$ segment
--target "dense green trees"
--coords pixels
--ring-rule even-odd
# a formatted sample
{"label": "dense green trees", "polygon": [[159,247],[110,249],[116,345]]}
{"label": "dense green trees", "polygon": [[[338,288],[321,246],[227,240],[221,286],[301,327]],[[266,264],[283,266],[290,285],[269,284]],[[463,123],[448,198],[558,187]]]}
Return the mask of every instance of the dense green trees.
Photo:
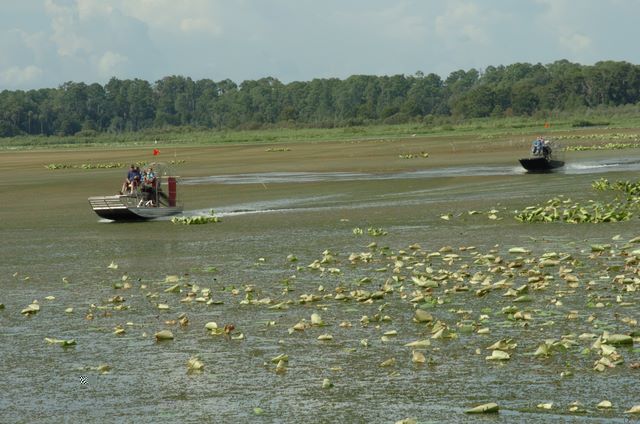
{"label": "dense green trees", "polygon": [[517,63],[506,66],[491,66],[484,70],[457,70],[444,79],[434,74],[380,76],[354,75],[344,80],[334,78],[284,84],[273,77],[244,81],[238,85],[229,79],[217,82],[207,79],[197,81],[181,76],[168,76],[152,84],[141,79],[123,80],[113,78],[105,85],[68,82],[55,89],[0,92],[0,137],[22,135],[67,135],[130,131],[171,126],[187,126],[205,128],[255,128],[274,125],[288,125],[328,127],[377,123],[397,123],[428,120],[435,116],[449,116],[459,119],[494,116],[529,116],[540,113],[640,103],[640,66],[624,62],[605,61],[587,66],[560,60],[548,65]]}

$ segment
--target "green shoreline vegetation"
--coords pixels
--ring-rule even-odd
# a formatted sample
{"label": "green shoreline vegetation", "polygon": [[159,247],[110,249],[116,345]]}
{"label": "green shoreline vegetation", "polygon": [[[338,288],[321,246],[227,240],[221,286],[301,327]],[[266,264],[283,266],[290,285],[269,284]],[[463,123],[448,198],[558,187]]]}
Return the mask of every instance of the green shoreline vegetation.
{"label": "green shoreline vegetation", "polygon": [[353,75],[343,80],[336,78],[297,81],[285,84],[272,77],[244,81],[238,84],[228,79],[216,82],[210,79],[194,80],[184,76],[167,76],[153,83],[139,79],[121,80],[114,78],[104,85],[69,81],[56,88],[0,92],[0,148],[67,145],[122,144],[158,140],[170,144],[236,142],[251,142],[324,139],[339,140],[363,137],[464,134],[479,132],[486,136],[515,134],[542,128],[541,124],[549,123],[554,130],[605,127],[611,128],[638,127],[640,96],[640,66],[624,62],[602,61],[590,66],[559,60],[547,65],[522,63],[456,71],[444,78],[432,73],[401,74],[389,76]]}
{"label": "green shoreline vegetation", "polygon": [[[333,128],[294,128],[276,127],[251,130],[221,130],[186,127],[170,127],[163,130],[147,130],[115,134],[105,133],[80,134],[71,136],[28,136],[0,137],[0,150],[27,150],[31,149],[105,147],[133,148],[157,144],[166,147],[231,144],[262,144],[333,141],[356,141],[381,139],[465,137],[471,136],[486,141],[523,137],[539,133],[548,134],[555,139],[562,140],[568,150],[636,148],[640,143],[640,132],[635,131],[640,127],[640,106],[634,107],[620,107],[594,113],[594,122],[603,117],[607,117],[607,125],[601,127],[591,126],[574,126],[578,119],[584,115],[568,115],[549,120],[534,118],[477,118],[457,122],[450,118],[443,118],[432,124],[415,123],[387,125],[379,124]],[[547,121],[551,121],[551,128],[543,128]],[[628,113],[631,108],[635,113]]]}

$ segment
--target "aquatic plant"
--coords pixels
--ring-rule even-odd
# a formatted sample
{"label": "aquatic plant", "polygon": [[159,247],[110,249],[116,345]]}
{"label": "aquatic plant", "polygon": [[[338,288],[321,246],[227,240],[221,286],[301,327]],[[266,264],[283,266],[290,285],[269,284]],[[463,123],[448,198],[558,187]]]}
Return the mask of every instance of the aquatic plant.
{"label": "aquatic plant", "polygon": [[[387,235],[387,233],[383,228],[379,228],[369,227],[366,229],[366,233],[371,236],[377,237],[378,236],[383,236]],[[365,231],[361,227],[357,227],[352,229],[352,233],[355,235],[363,235]]]}
{"label": "aquatic plant", "polygon": [[45,165],[45,168],[50,170],[71,169],[83,169],[87,170],[92,169],[101,169],[124,168],[128,166],[126,163],[113,162],[111,163],[85,164],[57,164],[53,163],[51,164]]}
{"label": "aquatic plant", "polygon": [[605,192],[609,191],[622,193],[624,197],[617,197],[610,202],[590,200],[586,203],[573,202],[571,199],[560,196],[549,199],[545,204],[526,207],[524,210],[515,212],[515,219],[522,222],[554,222],[558,221],[572,223],[595,223],[627,221],[640,212],[640,182],[618,181],[612,183],[604,178],[592,182],[592,188],[597,191]]}
{"label": "aquatic plant", "polygon": [[607,144],[595,145],[579,145],[569,146],[565,147],[564,151],[580,151],[603,150],[618,150],[627,149],[640,148],[640,143],[605,143]]}
{"label": "aquatic plant", "polygon": [[401,159],[405,159],[424,158],[428,158],[430,153],[426,152],[423,151],[419,153],[404,153],[399,155],[400,160]]}
{"label": "aquatic plant", "polygon": [[[221,352],[233,352],[236,344],[247,344],[237,352],[249,351],[263,362],[264,371],[278,375],[283,385],[306,378],[324,389],[349,389],[344,381],[364,370],[388,376],[407,375],[418,378],[422,372],[441,366],[453,371],[462,366],[491,373],[493,369],[518,373],[525,367],[543,369],[537,384],[556,385],[559,378],[578,377],[591,383],[602,375],[612,375],[640,368],[636,311],[640,289],[637,266],[640,261],[640,237],[615,236],[610,240],[594,239],[578,245],[560,243],[560,251],[544,250],[533,241],[519,245],[496,245],[485,250],[468,245],[424,248],[416,242],[397,248],[381,248],[372,242],[351,253],[331,248],[304,258],[312,264],[300,267],[289,259],[269,260],[270,249],[265,246],[264,273],[258,274],[251,258],[246,264],[256,281],[223,285],[213,280],[205,265],[142,280],[128,275],[127,264],[105,263],[103,271],[119,282],[99,286],[108,299],[78,299],[63,292],[51,299],[44,316],[31,313],[24,317],[25,326],[38,319],[38,326],[47,326],[48,314],[64,314],[62,306],[54,307],[56,298],[88,310],[85,320],[93,320],[112,342],[126,347],[134,336],[148,344],[143,354],[155,351],[185,359],[173,362],[179,370],[193,376],[217,375],[220,368],[209,354],[219,342]],[[509,397],[493,401],[473,395],[456,413],[494,413],[513,402]],[[612,408],[611,402],[598,398],[588,412],[596,416],[640,412],[640,407],[627,400]],[[580,402],[567,403],[526,397],[526,401],[538,409],[564,409],[573,414],[584,413],[586,409]],[[83,345],[87,338],[75,324],[50,327],[51,334],[72,334]],[[247,319],[222,326],[211,319],[229,318],[234,312]],[[219,281],[235,275],[235,264],[218,269]],[[74,346],[74,338],[46,339],[51,345]],[[182,331],[189,323],[187,311],[200,331]],[[114,372],[128,373],[126,360]],[[284,285],[280,271],[293,272]],[[65,350],[51,349],[51,355],[63,355]],[[334,364],[350,364],[349,372]],[[244,326],[243,332],[236,331],[235,324]],[[297,252],[302,260],[308,252]],[[129,302],[131,312],[121,306]],[[101,336],[98,343],[110,343]]]}
{"label": "aquatic plant", "polygon": [[209,215],[185,216],[179,216],[171,218],[171,222],[175,224],[194,225],[222,222],[220,218],[214,215],[214,210],[211,210]]}

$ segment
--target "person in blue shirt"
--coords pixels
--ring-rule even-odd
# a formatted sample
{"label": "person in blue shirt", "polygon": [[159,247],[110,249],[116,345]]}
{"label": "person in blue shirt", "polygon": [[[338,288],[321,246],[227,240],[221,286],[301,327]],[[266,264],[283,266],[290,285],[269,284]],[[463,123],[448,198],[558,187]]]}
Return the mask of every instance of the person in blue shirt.
{"label": "person in blue shirt", "polygon": [[138,182],[140,179],[140,172],[138,168],[133,164],[131,164],[125,180],[123,183],[120,194],[132,194],[135,189],[136,179],[136,175],[138,178]]}
{"label": "person in blue shirt", "polygon": [[532,154],[536,156],[538,156],[542,154],[543,148],[543,142],[542,137],[538,137],[533,143],[532,150]]}

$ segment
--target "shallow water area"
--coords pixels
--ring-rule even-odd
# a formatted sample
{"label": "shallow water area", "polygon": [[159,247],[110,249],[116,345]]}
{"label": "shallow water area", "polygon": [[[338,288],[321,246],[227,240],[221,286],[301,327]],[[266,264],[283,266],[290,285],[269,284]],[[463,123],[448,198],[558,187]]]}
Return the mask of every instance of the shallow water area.
{"label": "shallow water area", "polygon": [[[92,213],[85,198],[115,190],[123,170],[45,171],[38,159],[23,159],[30,178],[14,185],[6,177],[0,188],[12,201],[1,217],[0,331],[0,422],[229,422],[393,422],[412,416],[419,422],[626,422],[629,416],[623,412],[640,403],[636,388],[640,370],[629,365],[640,362],[639,344],[616,348],[625,362],[599,373],[592,366],[601,357],[592,346],[595,339],[577,339],[581,333],[637,333],[638,291],[627,291],[616,275],[634,276],[624,266],[631,238],[638,236],[637,217],[628,222],[601,224],[523,224],[513,219],[513,211],[562,195],[582,202],[598,196],[590,187],[596,178],[636,181],[640,164],[640,152],[576,153],[561,172],[529,175],[502,156],[490,161],[457,150],[453,158],[371,165],[361,156],[350,170],[343,158],[359,150],[357,145],[339,148],[341,165],[319,167],[311,154],[306,162],[267,164],[263,150],[243,157],[234,172],[218,173],[216,149],[210,152],[211,169],[191,164],[207,158],[185,155],[180,190],[189,216],[213,211],[223,222],[203,225],[177,225],[166,219],[140,223],[103,222]],[[532,355],[545,339],[559,340],[572,333],[577,344],[543,358]],[[517,342],[508,361],[487,360],[489,346],[505,338]],[[490,401],[500,404],[500,413],[478,417],[464,414],[465,409]],[[527,284],[529,300],[521,303],[504,293]],[[204,326],[211,321],[236,328],[213,336]],[[538,259],[556,251],[560,264],[540,268]],[[195,355],[205,364],[201,372],[188,372],[187,361]],[[45,342],[45,338],[74,339],[76,345],[63,347]],[[433,322],[414,322],[416,308],[432,314]],[[153,334],[166,329],[173,331],[174,340],[157,342]],[[559,268],[572,269],[578,284],[570,287]],[[28,317],[19,312],[37,299],[40,311]],[[527,320],[502,311],[511,307],[532,316]],[[411,277],[438,282],[433,288],[421,287]],[[601,400],[611,400],[614,408],[602,410],[595,407]],[[428,345],[412,349],[404,344],[427,339]],[[413,350],[424,354],[425,363],[412,362]],[[433,331],[438,321],[447,328],[440,338]],[[273,359],[282,354],[289,356],[280,369]],[[538,271],[549,284],[530,280]],[[312,314],[319,314],[324,325],[312,324]],[[551,410],[538,409],[537,404],[554,402]],[[512,285],[487,288],[504,279]],[[515,246],[531,253],[508,253]],[[384,159],[384,149],[376,145],[375,153]],[[596,245],[610,245],[601,252],[591,250]],[[14,171],[4,162],[0,174]],[[108,373],[97,369],[102,363],[110,366]],[[507,265],[522,260],[520,269]]]}

